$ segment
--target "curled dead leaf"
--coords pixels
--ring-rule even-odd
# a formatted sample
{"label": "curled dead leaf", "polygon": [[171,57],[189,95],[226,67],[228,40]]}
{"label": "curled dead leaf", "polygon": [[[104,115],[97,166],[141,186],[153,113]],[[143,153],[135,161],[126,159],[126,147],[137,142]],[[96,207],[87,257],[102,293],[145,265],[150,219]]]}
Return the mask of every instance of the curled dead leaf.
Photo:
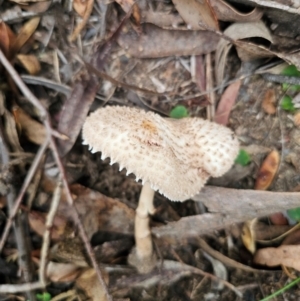
{"label": "curled dead leaf", "polygon": [[258,190],[267,190],[272,183],[273,180],[277,172],[279,166],[280,160],[280,156],[277,150],[273,150],[265,159],[262,164],[259,171],[255,184],[255,189]]}
{"label": "curled dead leaf", "polygon": [[37,58],[33,55],[28,55],[21,54],[17,55],[17,57],[18,60],[22,65],[28,72],[30,75],[34,75],[38,73],[41,69],[41,66]]}
{"label": "curled dead leaf", "polygon": [[[270,56],[274,55],[264,49],[259,45],[255,45],[244,41],[240,41],[241,39],[254,38],[262,38],[270,42],[274,41],[273,40],[269,30],[263,22],[260,21],[256,22],[235,23],[229,26],[224,32],[225,35],[236,41],[236,45],[240,45],[237,50],[239,57],[242,61],[248,61],[260,57],[266,56]],[[226,63],[227,63],[227,57],[232,46],[233,45],[229,41],[224,39],[220,39],[216,52],[216,64],[215,73],[217,85],[221,85],[223,81]]]}
{"label": "curled dead leaf", "polygon": [[247,249],[247,250],[253,254],[255,253],[256,249],[256,244],[255,225],[257,221],[256,217],[255,219],[254,219],[247,221],[243,224],[241,236],[244,245]]}
{"label": "curled dead leaf", "polygon": [[272,115],[276,113],[276,105],[275,107],[276,99],[275,90],[273,89],[268,89],[265,94],[264,97],[262,104],[262,107],[264,111],[268,114]]}
{"label": "curled dead leaf", "polygon": [[[223,263],[217,259],[214,258],[207,253],[205,252],[203,252],[204,257],[210,262],[213,268],[214,274],[216,276],[221,279],[228,280],[228,273],[227,269]],[[220,281],[213,281],[212,284],[213,291],[214,290],[222,291],[224,288],[224,283]]]}
{"label": "curled dead leaf", "polygon": [[239,11],[232,6],[230,5],[226,2],[221,0],[210,0],[212,6],[219,20],[225,21],[236,22],[251,22],[260,20],[263,14],[263,11],[256,7],[252,11],[244,13]]}

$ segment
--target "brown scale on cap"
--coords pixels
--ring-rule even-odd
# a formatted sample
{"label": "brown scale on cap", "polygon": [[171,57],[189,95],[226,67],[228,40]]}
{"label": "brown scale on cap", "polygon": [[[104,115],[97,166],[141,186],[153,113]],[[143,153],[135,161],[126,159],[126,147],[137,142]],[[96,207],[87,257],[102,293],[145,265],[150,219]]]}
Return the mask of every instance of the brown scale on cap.
{"label": "brown scale on cap", "polygon": [[142,179],[143,183],[149,182],[152,189],[157,190],[171,200],[176,201],[183,201],[198,193],[210,176],[219,177],[230,169],[239,151],[239,143],[231,130],[221,125],[198,118],[171,119],[162,117],[152,112],[147,112],[134,108],[114,106],[108,106],[91,113],[85,122],[82,133],[84,144],[88,144],[92,152],[102,152],[102,158],[111,157],[111,164],[119,162],[120,170],[127,168],[127,174],[134,173],[137,179]]}

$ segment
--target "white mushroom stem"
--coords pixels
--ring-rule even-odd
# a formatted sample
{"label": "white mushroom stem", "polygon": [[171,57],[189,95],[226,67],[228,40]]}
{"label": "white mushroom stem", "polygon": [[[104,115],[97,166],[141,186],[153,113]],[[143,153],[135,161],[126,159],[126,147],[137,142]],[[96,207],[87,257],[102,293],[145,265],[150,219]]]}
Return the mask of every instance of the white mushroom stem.
{"label": "white mushroom stem", "polygon": [[143,186],[140,196],[138,206],[136,210],[135,223],[135,231],[136,253],[140,259],[144,258],[148,258],[152,256],[153,252],[153,248],[149,223],[149,214],[153,214],[155,209],[153,205],[154,191],[151,187],[149,182],[146,182]]}

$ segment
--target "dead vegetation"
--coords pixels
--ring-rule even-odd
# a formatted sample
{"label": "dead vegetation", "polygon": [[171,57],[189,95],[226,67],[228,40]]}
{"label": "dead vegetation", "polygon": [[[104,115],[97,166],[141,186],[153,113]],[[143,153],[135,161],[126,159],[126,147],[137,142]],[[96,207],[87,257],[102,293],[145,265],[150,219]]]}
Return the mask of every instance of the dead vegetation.
{"label": "dead vegetation", "polygon": [[[0,0],[0,152],[1,156],[0,193],[0,300],[238,300],[261,300],[295,280],[297,286],[299,267],[299,210],[289,210],[299,206],[300,156],[299,101],[300,74],[299,33],[299,6],[298,2],[247,0],[224,1],[220,0],[127,1],[76,0],[70,1]],[[121,118],[112,110],[102,111],[115,117],[109,127],[94,133],[89,127],[87,137],[111,135],[104,147],[93,146],[96,153],[92,153],[82,144],[81,131],[89,113],[106,106],[136,107],[137,117],[127,116],[120,108]],[[136,140],[123,142],[110,131],[118,127],[122,135],[129,131],[125,118],[138,122],[142,118],[141,128],[131,129],[134,137],[152,147],[167,146],[171,151],[158,156],[154,151],[129,166],[114,164],[123,162],[118,156],[121,150],[130,157],[128,145],[136,145]],[[239,141],[241,151],[232,168],[221,177],[208,168],[207,162],[211,160],[215,170],[222,165],[221,157],[230,156],[226,170],[232,165],[231,151],[236,156],[235,143],[226,145],[227,135]],[[206,120],[199,130],[187,126],[189,119],[162,121],[161,117],[188,117],[212,120],[217,132],[209,139],[200,130],[209,124]],[[149,199],[138,204],[142,183],[134,180],[133,169],[142,180]],[[294,287],[283,294],[286,300],[299,300],[299,291]],[[153,194],[152,188],[175,200],[187,200],[183,203],[171,202],[159,193]],[[143,175],[144,165],[152,169],[151,181]],[[187,145],[200,144],[197,152],[181,146]],[[191,160],[169,160],[173,155],[178,159],[178,154]],[[189,183],[198,183],[197,187],[187,193]],[[165,179],[174,186],[166,189],[162,183]],[[183,138],[184,132],[193,133],[192,138]],[[131,257],[142,249],[143,257]],[[134,155],[144,154],[143,145]],[[144,139],[139,133],[146,131],[149,135]],[[172,197],[182,190],[185,196]],[[140,110],[157,113],[148,115]],[[156,165],[157,156],[163,163]],[[200,190],[210,176],[207,186]],[[203,152],[203,144],[210,147]],[[108,148],[114,154],[104,153]]]}

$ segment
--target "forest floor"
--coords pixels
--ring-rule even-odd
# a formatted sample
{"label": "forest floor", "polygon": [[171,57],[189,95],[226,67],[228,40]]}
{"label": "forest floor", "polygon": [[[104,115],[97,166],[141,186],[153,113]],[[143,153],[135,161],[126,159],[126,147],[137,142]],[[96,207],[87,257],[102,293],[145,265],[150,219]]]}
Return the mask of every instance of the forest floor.
{"label": "forest floor", "polygon": [[[300,216],[297,206],[300,195],[300,93],[299,10],[296,1],[268,1],[178,0],[168,1],[96,0],[50,1],[22,0],[0,1],[0,154],[0,300],[129,300],[133,301],[260,300],[300,300],[299,279],[300,252],[298,223]],[[89,113],[102,107],[115,105],[139,108],[156,113],[165,118],[203,118],[231,128],[240,143],[240,153],[231,169],[223,177],[209,179],[206,187],[186,202],[172,202],[156,191],[154,199],[155,211],[150,220],[156,263],[150,272],[143,274],[127,262],[135,244],[134,235],[135,212],[142,186],[133,174],[128,175],[108,158],[101,160],[101,152],[92,153],[82,142],[81,130]],[[271,295],[280,290],[277,296]]]}

